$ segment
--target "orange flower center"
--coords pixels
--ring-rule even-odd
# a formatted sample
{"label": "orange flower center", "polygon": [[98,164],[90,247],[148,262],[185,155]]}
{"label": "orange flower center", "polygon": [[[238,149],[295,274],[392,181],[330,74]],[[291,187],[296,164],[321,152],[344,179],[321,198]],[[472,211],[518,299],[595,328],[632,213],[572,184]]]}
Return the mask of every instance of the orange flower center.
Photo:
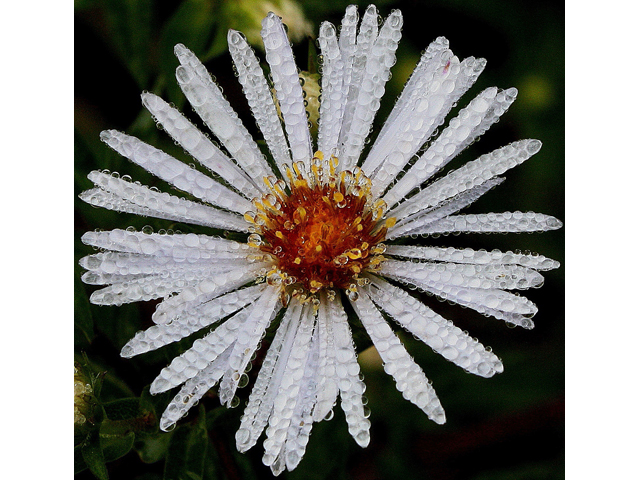
{"label": "orange flower center", "polygon": [[336,172],[338,161],[335,157],[325,161],[321,152],[316,152],[310,172],[306,172],[301,162],[286,170],[290,181],[288,186],[284,181],[271,178],[265,179],[270,191],[261,198],[253,200],[257,212],[248,212],[245,217],[253,226],[249,244],[270,255],[274,260],[274,268],[266,277],[271,284],[281,284],[290,296],[300,296],[303,301],[322,289],[343,289],[355,296],[359,285],[364,280],[358,275],[365,270],[375,270],[382,260],[385,247],[382,243],[388,230],[396,220],[383,218],[386,205],[380,200],[373,202],[370,190],[371,181],[360,170]]}

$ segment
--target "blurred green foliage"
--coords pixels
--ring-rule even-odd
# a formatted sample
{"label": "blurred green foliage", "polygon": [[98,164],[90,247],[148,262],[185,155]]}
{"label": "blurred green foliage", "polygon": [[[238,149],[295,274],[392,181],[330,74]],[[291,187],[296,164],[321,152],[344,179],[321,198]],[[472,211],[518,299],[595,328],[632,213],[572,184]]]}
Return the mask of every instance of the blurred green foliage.
{"label": "blurred green foliage", "polygon": [[[433,424],[397,392],[392,379],[384,374],[374,352],[367,350],[361,359],[372,416],[372,444],[362,451],[350,438],[339,407],[333,420],[315,425],[305,456],[298,469],[281,477],[295,479],[400,479],[415,478],[487,480],[563,478],[564,293],[562,269],[547,273],[544,288],[526,293],[540,308],[534,331],[509,330],[503,323],[427,297],[421,299],[494,350],[505,362],[505,373],[487,380],[466,374],[406,334],[402,339],[433,382],[448,415],[445,427]],[[518,87],[520,97],[499,123],[455,160],[453,167],[519,138],[539,138],[544,149],[532,159],[507,174],[508,181],[475,204],[469,211],[534,210],[564,218],[564,17],[563,4],[549,0],[504,2],[499,0],[376,1],[383,16],[398,7],[404,14],[403,38],[376,124],[379,128],[424,48],[437,36],[446,36],[459,58],[473,55],[488,58],[488,67],[461,104],[487,86]],[[205,62],[252,133],[256,130],[226,52],[226,30],[252,28],[245,12],[264,7],[255,0],[184,0],[176,3],[153,0],[76,0],[75,195],[92,186],[85,175],[97,167],[131,175],[134,179],[166,190],[167,186],[117,155],[99,141],[99,131],[110,127],[126,131],[188,162],[182,150],[156,128],[149,114],[141,108],[139,93],[144,90],[154,91],[182,109],[186,103],[173,78],[176,64],[172,46],[183,42]],[[260,445],[243,455],[236,452],[234,437],[242,410],[221,408],[212,390],[171,433],[159,432],[157,420],[172,395],[150,396],[147,387],[163,366],[190,344],[189,339],[130,360],[120,359],[119,350],[136,331],[150,326],[151,303],[98,308],[87,301],[91,288],[80,281],[81,268],[75,270],[75,353],[94,386],[94,415],[75,436],[76,479],[108,478],[144,480],[247,479],[272,478],[268,469],[262,465]],[[420,241],[432,244],[536,251],[563,262],[564,235],[562,230],[543,234],[451,237]],[[78,240],[86,230],[152,226],[155,230],[171,228],[194,232],[194,227],[97,209],[75,200],[76,259],[93,252]],[[348,3],[358,3],[363,11],[368,2],[309,0],[301,4],[314,33],[323,19],[338,24]],[[300,68],[306,68],[310,40],[302,39],[294,44]],[[244,401],[251,389],[245,387],[240,394]],[[357,336],[359,346],[368,343]]]}

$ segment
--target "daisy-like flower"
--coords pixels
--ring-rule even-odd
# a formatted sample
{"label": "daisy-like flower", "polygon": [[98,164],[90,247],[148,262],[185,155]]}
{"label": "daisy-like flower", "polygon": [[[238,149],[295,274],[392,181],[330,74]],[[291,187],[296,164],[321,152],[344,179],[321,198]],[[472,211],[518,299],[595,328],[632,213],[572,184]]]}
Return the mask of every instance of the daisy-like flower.
{"label": "daisy-like flower", "polygon": [[82,200],[109,209],[199,225],[214,230],[246,233],[246,243],[206,234],[163,234],[128,229],[85,233],[82,241],[103,251],[81,259],[86,283],[107,286],[91,294],[93,304],[111,305],[162,298],[152,317],[155,325],[135,335],[120,352],[127,358],[167,345],[204,328],[209,332],[162,370],[150,387],[153,394],[183,385],[163,414],[159,426],[167,431],[211,388],[218,384],[220,402],[231,405],[268,327],[274,322],[275,336],[268,347],[235,438],[241,453],[252,447],[266,429],[263,461],[275,474],[295,468],[304,453],[313,423],[325,419],[339,400],[351,435],[360,446],[368,445],[370,424],[363,401],[364,386],[344,304],[355,312],[402,394],[438,424],[445,423],[445,413],[427,377],[409,354],[382,313],[450,361],[470,372],[487,378],[504,369],[496,355],[403,289],[406,285],[518,326],[533,328],[534,303],[512,292],[542,285],[541,271],[558,267],[558,262],[535,254],[392,244],[396,238],[464,232],[533,232],[560,228],[558,219],[539,213],[508,212],[467,215],[458,212],[504,180],[498,176],[533,156],[542,147],[539,140],[520,140],[480,157],[432,181],[434,175],[500,118],[516,97],[516,89],[487,88],[462,109],[434,139],[430,139],[447,114],[484,69],[485,59],[455,57],[444,37],[429,44],[367,156],[361,156],[393,64],[403,22],[400,11],[393,11],[382,24],[374,6],[368,7],[360,22],[356,7],[349,6],[338,31],[331,23],[322,23],[318,37],[322,58],[321,98],[316,153],[308,125],[303,88],[285,29],[277,15],[269,14],[261,25],[270,78],[266,78],[256,55],[239,32],[229,31],[228,43],[239,80],[271,156],[265,157],[200,61],[184,45],[177,45],[177,80],[189,102],[226,151],[218,147],[175,108],[153,94],[143,93],[142,102],[161,126],[204,168],[189,166],[138,139],[113,130],[102,132],[101,139],[117,152],[192,197],[186,198],[159,191],[107,172],[95,171],[88,176],[97,186],[81,195]]}

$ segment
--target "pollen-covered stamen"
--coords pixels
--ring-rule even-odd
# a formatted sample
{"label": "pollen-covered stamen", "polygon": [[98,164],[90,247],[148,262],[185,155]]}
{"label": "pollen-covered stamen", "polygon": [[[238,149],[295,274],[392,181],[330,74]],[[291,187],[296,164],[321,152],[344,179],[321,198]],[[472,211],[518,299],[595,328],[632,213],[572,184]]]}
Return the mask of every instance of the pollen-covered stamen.
{"label": "pollen-covered stamen", "polygon": [[245,219],[254,225],[247,243],[274,257],[274,269],[267,277],[267,281],[275,285],[280,285],[289,295],[312,300],[315,293],[322,289],[345,289],[349,295],[357,295],[357,289],[363,281],[359,276],[364,270],[375,270],[384,259],[384,240],[388,229],[395,224],[395,219],[383,217],[388,206],[380,199],[374,201],[371,194],[371,182],[359,168],[349,171],[336,171],[340,161],[335,157],[325,158],[322,152],[317,152],[308,168],[301,161],[287,168],[288,186],[284,181],[271,178],[264,179],[270,191],[260,198],[254,199],[255,211],[246,213]]}

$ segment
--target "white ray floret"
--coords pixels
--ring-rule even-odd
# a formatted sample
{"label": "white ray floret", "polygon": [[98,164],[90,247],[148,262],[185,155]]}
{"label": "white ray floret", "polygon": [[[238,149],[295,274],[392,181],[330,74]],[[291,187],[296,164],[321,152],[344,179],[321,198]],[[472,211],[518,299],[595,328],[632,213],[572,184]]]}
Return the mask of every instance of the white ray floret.
{"label": "white ray floret", "polygon": [[409,279],[413,281],[431,285],[444,284],[474,288],[527,289],[541,286],[544,278],[537,271],[517,265],[480,265],[449,263],[435,263],[427,262],[421,263],[393,260],[387,260],[384,265],[385,271],[392,272],[395,276]]}
{"label": "white ray floret", "polygon": [[[423,137],[428,138],[433,131],[437,127],[434,123],[441,109],[445,107],[445,100],[448,94],[447,90],[453,91],[456,77],[460,70],[460,60],[447,48],[425,61],[419,75],[412,77],[406,87],[407,91],[405,97],[401,96],[395,107],[394,121],[387,123],[387,127],[377,138],[369,154],[362,165],[365,173],[376,179],[378,170],[384,170],[385,165],[395,171],[402,168],[404,164],[424,142],[420,142]],[[427,50],[423,56],[430,56],[431,52]]]}
{"label": "white ray floret", "polygon": [[256,122],[262,133],[277,166],[283,178],[286,177],[285,165],[292,162],[286,139],[273,100],[271,91],[255,53],[242,34],[231,29],[228,34],[229,49],[242,87]]}
{"label": "white ray floret", "polygon": [[321,82],[322,94],[320,103],[318,133],[318,149],[323,152],[332,153],[337,148],[344,110],[345,92],[344,88],[345,66],[338,43],[335,27],[327,21],[321,25],[318,40],[323,60],[323,73]]}
{"label": "white ray floret", "polygon": [[447,127],[434,141],[423,155],[408,169],[403,177],[385,194],[383,198],[389,207],[393,207],[411,192],[415,188],[430,178],[477,138],[485,132],[508,108],[516,98],[517,91],[514,87],[505,91],[501,91],[493,87],[483,91],[451,121]]}
{"label": "white ray floret", "polygon": [[[401,13],[396,10],[391,13],[384,23],[378,35],[369,37],[363,30],[365,19],[372,17],[365,14],[358,40],[358,45],[354,62],[354,72],[356,84],[356,89],[350,90],[345,113],[345,122],[343,126],[342,149],[340,158],[345,168],[349,169],[356,165],[370,131],[374,117],[380,106],[380,102],[385,90],[385,85],[389,77],[390,68],[395,64],[395,54],[400,38],[400,32],[403,22]],[[361,36],[365,38],[360,42]],[[374,41],[369,45],[370,40]]]}
{"label": "white ray floret", "polygon": [[279,390],[288,360],[296,335],[302,312],[302,305],[290,305],[287,310],[266,355],[243,414],[240,427],[236,434],[236,444],[239,451],[244,452],[254,446],[267,423],[273,409],[273,402]]}
{"label": "white ray floret", "polygon": [[171,137],[183,147],[191,156],[208,169],[221,177],[234,188],[238,190],[245,196],[250,199],[256,196],[260,193],[253,181],[199,130],[176,109],[159,97],[153,94],[146,92],[141,95],[143,104]]}
{"label": "white ray floret", "polygon": [[556,261],[542,255],[531,253],[527,254],[523,253],[510,251],[504,252],[497,250],[488,251],[484,250],[474,250],[470,248],[459,249],[452,247],[430,247],[395,245],[389,245],[385,251],[386,255],[434,261],[485,265],[489,264],[508,265],[515,264],[538,270],[548,270],[557,268],[561,265]]}
{"label": "white ray floret", "polygon": [[[154,300],[179,291],[186,287],[190,287],[197,284],[201,279],[196,278],[189,280],[177,280],[173,278],[167,278],[156,275],[152,275],[139,278],[125,278],[119,281],[115,280],[108,286],[92,293],[90,297],[91,302],[98,305],[115,305],[119,306],[125,303]],[[86,281],[89,276],[82,278]]]}
{"label": "white ray floret", "polygon": [[374,276],[370,276],[371,284],[365,287],[366,292],[377,306],[389,314],[404,328],[445,358],[471,373],[484,377],[490,377],[503,371],[503,365],[497,356],[463,331],[400,288],[390,284],[384,280]]}
{"label": "white ray floret", "polygon": [[273,475],[277,476],[285,470],[286,464],[284,456],[285,450],[285,445],[283,444],[270,467]]}
{"label": "white ray floret", "polygon": [[257,299],[265,289],[265,284],[260,284],[225,294],[209,302],[196,307],[193,314],[180,316],[170,323],[162,325],[155,325],[144,331],[139,332],[122,348],[121,356],[128,358],[156,349],[182,339],[235,313]]}
{"label": "white ray floret", "polygon": [[454,215],[441,219],[426,226],[415,229],[407,233],[422,235],[438,233],[443,234],[459,232],[494,233],[516,233],[554,230],[561,227],[562,223],[554,217],[540,213],[515,211],[511,212],[480,214]]}
{"label": "white ray floret", "polygon": [[[175,48],[175,54],[181,64],[176,70],[176,78],[182,90],[192,106],[208,127],[220,141],[231,155],[251,178],[257,179],[272,175],[272,171],[256,144],[218,87],[212,79],[207,70],[192,52],[179,43]],[[257,184],[259,189],[263,185]]]}
{"label": "white ray floret", "polygon": [[274,400],[273,411],[269,419],[264,444],[265,453],[262,460],[265,465],[270,466],[275,462],[284,447],[287,433],[294,411],[296,400],[300,392],[301,382],[304,372],[315,322],[315,317],[311,311],[310,305],[306,304],[303,310],[293,344],[280,385],[278,393]]}
{"label": "white ray floret", "polygon": [[247,367],[263,336],[266,329],[274,318],[280,293],[276,287],[268,287],[257,301],[250,307],[251,312],[241,328],[236,334],[236,340],[229,359],[229,368],[225,373],[222,379],[219,390],[220,401],[230,406],[240,379]]}
{"label": "white ray floret", "polygon": [[344,90],[344,96],[348,95],[348,90],[351,83],[353,67],[353,63],[356,49],[356,39],[359,17],[358,9],[355,5],[351,5],[346,8],[344,16],[341,23],[338,41],[342,60],[345,66],[343,86]]}
{"label": "white ray floret", "polygon": [[324,419],[331,411],[336,403],[338,392],[338,385],[336,379],[336,358],[335,339],[333,331],[333,318],[331,317],[327,297],[324,291],[320,296],[320,306],[318,312],[318,321],[316,333],[318,340],[319,358],[317,388],[317,400],[315,408],[313,412],[313,420],[318,422]]}
{"label": "white ray floret", "polygon": [[403,217],[435,205],[462,192],[485,182],[522,163],[539,151],[542,144],[537,140],[519,140],[480,157],[473,161],[469,162],[433,183],[417,194],[390,211],[388,215]]}
{"label": "white ray floret", "polygon": [[99,187],[81,193],[80,198],[91,205],[117,211],[158,218],[194,224],[215,228],[246,232],[248,227],[245,221],[237,214],[221,210],[166,193],[157,191],[145,186],[119,178],[113,174],[93,170],[87,177]]}
{"label": "white ray floret", "polygon": [[445,116],[460,97],[475,81],[487,62],[483,59],[467,58],[461,62],[454,56],[446,60],[446,63],[437,65],[435,72],[422,83],[415,98],[410,98],[409,103],[400,113],[400,119],[395,122],[398,127],[388,131],[385,139],[377,144],[381,148],[372,151],[368,158],[378,156],[383,160],[373,177],[375,187],[374,194],[381,194],[433,133],[444,121]]}
{"label": "white ray floret", "polygon": [[195,286],[182,289],[178,294],[167,298],[157,306],[155,311],[152,316],[152,320],[157,324],[165,324],[186,312],[225,293],[235,290],[254,280],[260,270],[265,268],[268,264],[262,263],[250,265],[246,267],[241,267],[224,274],[217,275],[201,282]]}
{"label": "white ray floret", "polygon": [[273,13],[269,13],[262,23],[262,29],[261,33],[264,43],[267,61],[269,65],[274,86],[287,133],[293,162],[301,161],[308,163],[312,156],[312,149],[303,97],[303,93],[299,78],[298,70],[294,60],[290,44],[280,18]]}
{"label": "white ray floret", "polygon": [[[163,369],[150,386],[150,393],[155,394],[163,392],[180,385],[203,370],[220,355],[235,344],[237,334],[252,310],[244,308],[203,338],[194,341],[192,347],[179,356],[175,357],[169,365]],[[228,368],[228,361],[219,367],[223,370],[222,375]]]}
{"label": "white ray floret", "polygon": [[431,420],[442,425],[445,421],[445,413],[433,388],[424,373],[410,356],[396,335],[389,326],[371,300],[367,295],[361,295],[357,301],[350,300],[353,306],[384,363],[385,372],[392,376],[396,382],[396,386],[403,396],[424,411]]}
{"label": "white ray floret", "polygon": [[88,283],[100,285],[106,282],[116,281],[120,278],[137,278],[149,275],[161,275],[165,272],[168,276],[185,277],[192,275],[198,276],[201,272],[212,272],[229,270],[240,265],[245,265],[251,262],[248,255],[240,255],[228,253],[219,254],[223,258],[207,259],[179,257],[167,257],[107,251],[81,258],[80,265],[87,269],[91,275],[82,280]]}
{"label": "white ray floret", "polygon": [[193,377],[186,381],[178,394],[174,397],[165,410],[162,415],[159,424],[160,429],[164,431],[170,431],[178,420],[187,414],[188,410],[198,402],[208,390],[215,386],[223,374],[230,354],[231,347],[227,347],[227,349]]}
{"label": "white ray floret", "polygon": [[462,287],[454,284],[441,282],[430,282],[406,272],[399,271],[385,264],[382,268],[380,273],[386,277],[416,287],[425,292],[434,294],[439,297],[473,309],[483,314],[489,315],[515,325],[521,326],[528,329],[533,328],[533,322],[529,319],[537,313],[537,307],[529,300],[521,296],[495,288]]}
{"label": "white ray floret", "polygon": [[[370,5],[365,11],[356,37],[356,29],[353,25],[354,17],[353,12],[347,11],[343,20],[343,30],[340,36],[339,42],[345,67],[344,85],[345,89],[345,104],[339,141],[340,147],[339,156],[344,170],[353,167],[351,163],[345,162],[344,143],[348,140],[356,104],[361,86],[368,54],[377,35],[379,17],[375,5]],[[354,19],[357,23],[357,13]]]}
{"label": "white ray floret", "polygon": [[389,231],[387,237],[390,240],[412,234],[417,231],[423,230],[432,224],[461,210],[475,201],[490,190],[504,181],[503,177],[497,177],[462,192],[450,198],[445,200],[438,205],[429,209],[418,212],[408,216],[396,223]]}
{"label": "white ray floret", "polygon": [[[447,272],[437,273],[430,277],[427,271],[423,270],[424,265],[407,262],[388,261],[382,265],[380,273],[386,277],[412,285],[422,290],[471,308],[498,318],[507,320],[511,318],[511,314],[523,316],[533,316],[537,311],[536,306],[527,298],[501,290],[500,287],[490,286],[494,281],[481,277],[476,280],[467,280],[461,275],[454,276]],[[456,266],[456,264],[441,264],[440,267],[451,266]],[[470,286],[471,283],[478,284],[488,282],[481,286]],[[417,265],[416,269],[410,266]]]}
{"label": "white ray floret", "polygon": [[335,377],[337,381],[340,395],[340,404],[344,412],[350,434],[361,447],[366,447],[370,441],[370,422],[365,411],[363,397],[365,389],[364,383],[360,376],[360,369],[345,311],[340,300],[337,298],[329,303],[328,316],[332,320],[333,342],[335,346]]}
{"label": "white ray floret", "polygon": [[424,291],[430,292],[444,299],[473,309],[485,315],[503,320],[508,323],[528,329],[532,329],[535,325],[531,319],[539,310],[530,300],[516,294],[497,289],[480,289],[460,287],[442,284],[430,287],[425,286]]}
{"label": "white ray floret", "polygon": [[207,267],[199,268],[183,268],[175,270],[168,269],[162,273],[148,274],[115,274],[90,271],[83,274],[82,279],[85,283],[95,285],[110,285],[103,289],[93,292],[91,298],[94,303],[106,305],[114,304],[129,303],[136,301],[146,301],[161,298],[189,287],[193,287],[213,276],[223,276],[244,265],[242,261],[237,261],[235,265],[230,264],[222,265],[213,264]]}
{"label": "white ray floret", "polygon": [[316,382],[317,376],[319,356],[318,347],[317,322],[310,343],[310,344],[303,376],[300,382],[300,388],[286,437],[284,454],[287,470],[292,471],[299,463],[304,455],[311,431],[313,423],[312,413],[314,408],[317,396],[317,386]]}
{"label": "white ray floret", "polygon": [[239,257],[251,255],[254,251],[246,244],[202,234],[174,234],[146,233],[144,227],[142,231],[115,229],[110,231],[96,232],[88,232],[83,235],[82,240],[87,245],[119,252],[160,257],[167,257],[178,260],[192,261],[202,259],[216,259],[221,255],[225,258],[232,258],[235,254]]}
{"label": "white ray floret", "polygon": [[248,200],[209,177],[158,149],[141,141],[136,138],[114,130],[101,131],[101,139],[108,145],[119,153],[163,180],[173,185],[179,189],[211,204],[242,214],[252,207]]}
{"label": "white ray floret", "polygon": [[[451,56],[452,54],[446,53],[449,49],[449,41],[444,37],[439,37],[431,42],[421,56],[419,61],[402,91],[386,121],[378,134],[378,138],[386,136],[388,131],[397,124],[397,121],[402,111],[410,105],[410,99],[415,96],[422,82],[422,78],[429,75],[434,71],[440,62],[440,58],[444,55]],[[377,163],[372,170],[376,170]],[[384,159],[379,158],[378,162]]]}

